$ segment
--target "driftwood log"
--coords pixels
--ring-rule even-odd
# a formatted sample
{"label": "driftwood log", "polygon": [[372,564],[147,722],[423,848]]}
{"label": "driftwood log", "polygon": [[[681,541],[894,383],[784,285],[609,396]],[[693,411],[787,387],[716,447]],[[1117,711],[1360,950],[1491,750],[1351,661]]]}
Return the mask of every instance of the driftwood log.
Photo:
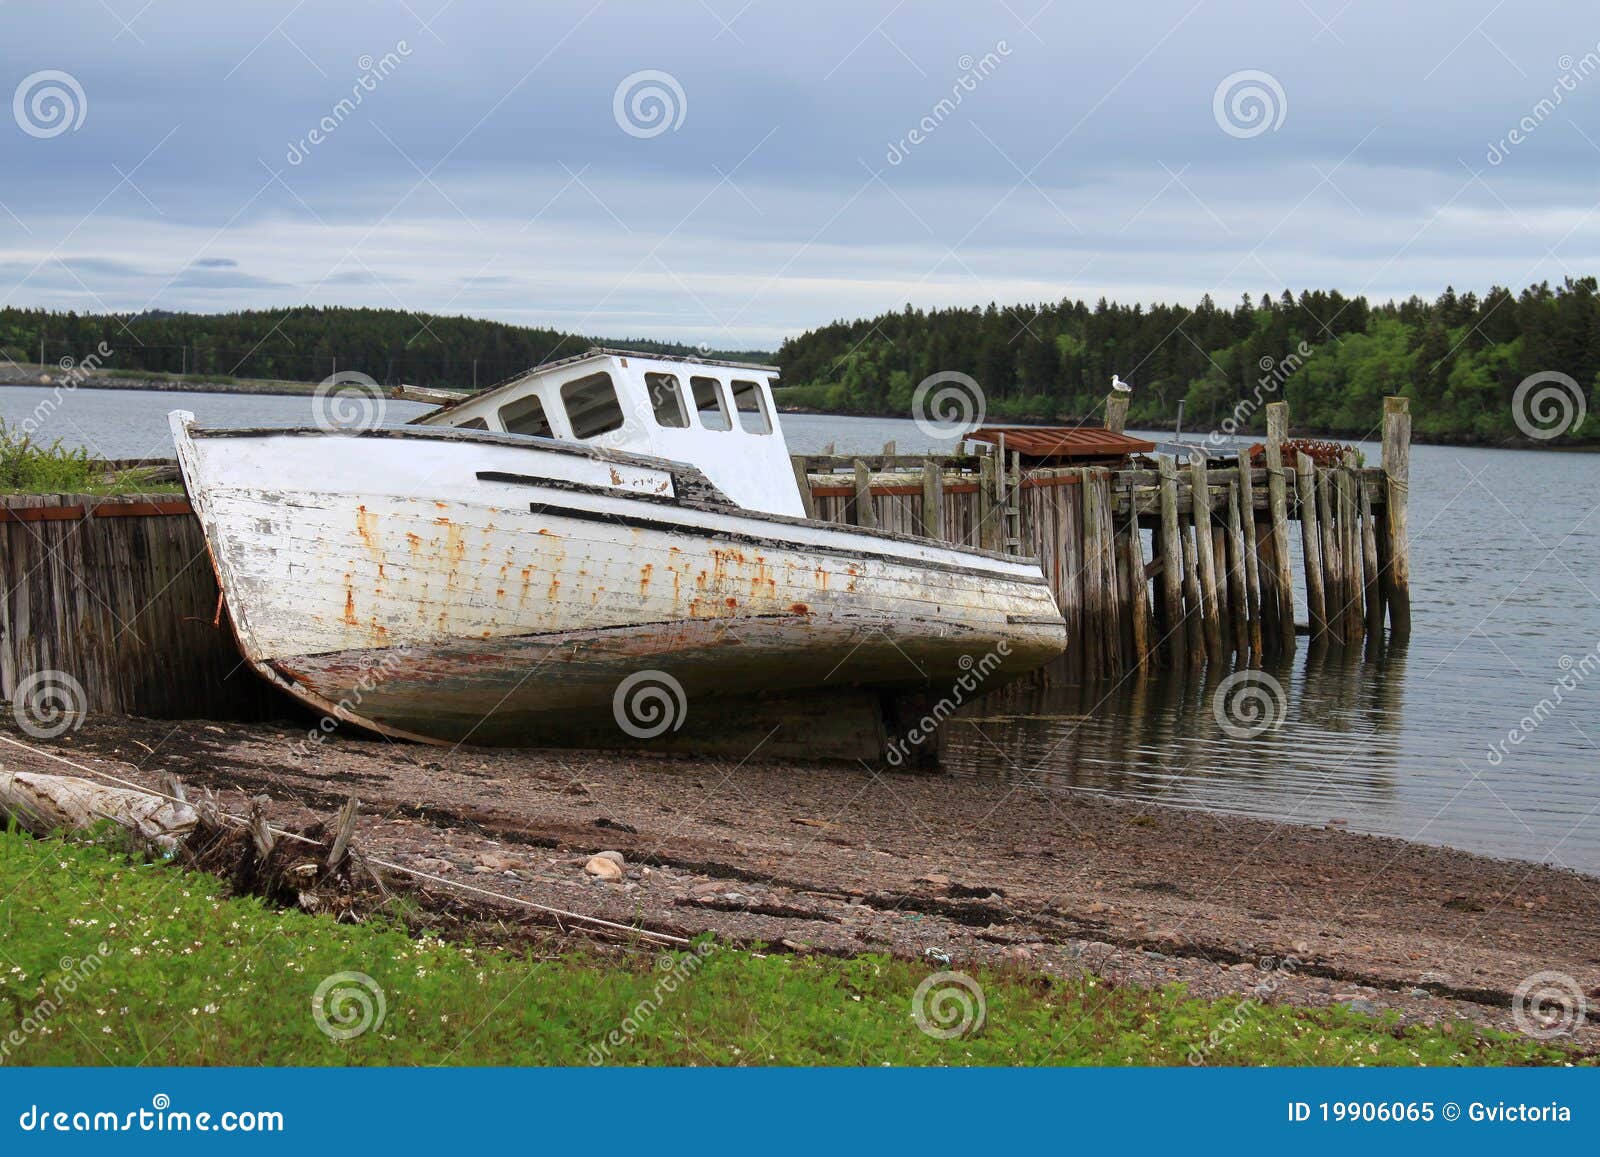
{"label": "driftwood log", "polygon": [[45,835],[58,830],[86,828],[107,819],[142,840],[170,853],[194,830],[198,817],[194,807],[144,792],[99,784],[83,778],[32,773],[0,771],[0,815],[35,835]]}

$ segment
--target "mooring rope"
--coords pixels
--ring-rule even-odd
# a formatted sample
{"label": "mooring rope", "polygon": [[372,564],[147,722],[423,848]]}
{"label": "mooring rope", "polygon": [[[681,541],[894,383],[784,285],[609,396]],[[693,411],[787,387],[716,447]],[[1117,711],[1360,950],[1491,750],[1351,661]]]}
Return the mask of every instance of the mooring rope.
{"label": "mooring rope", "polygon": [[[659,942],[690,947],[693,941],[686,938],[557,908],[458,881],[454,881],[404,865],[376,858],[361,850],[361,858],[371,865],[448,888],[483,896],[576,922],[648,938]],[[0,741],[120,786],[151,796],[192,807],[193,802],[76,762],[51,752],[0,734]],[[268,825],[268,829],[273,835],[320,847],[319,841]],[[217,814],[229,821],[245,827],[251,825],[248,819],[218,810]]]}

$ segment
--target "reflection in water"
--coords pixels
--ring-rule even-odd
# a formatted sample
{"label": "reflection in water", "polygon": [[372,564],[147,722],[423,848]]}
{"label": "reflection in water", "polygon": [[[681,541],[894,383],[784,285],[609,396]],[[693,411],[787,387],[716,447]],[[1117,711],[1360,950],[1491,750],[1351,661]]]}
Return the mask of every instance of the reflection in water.
{"label": "reflection in water", "polygon": [[[1161,803],[1308,821],[1346,819],[1391,807],[1396,794],[1404,680],[1404,648],[1383,646],[1350,652],[1337,648],[1300,652],[1297,660],[1266,667],[1260,680],[1234,668],[1184,678],[1163,672],[1114,684],[1036,684],[1005,689],[966,710],[947,731],[945,765],[957,773],[1014,775],[1047,788],[1073,789]],[[1231,675],[1251,690],[1242,701],[1237,686],[1228,694]]]}

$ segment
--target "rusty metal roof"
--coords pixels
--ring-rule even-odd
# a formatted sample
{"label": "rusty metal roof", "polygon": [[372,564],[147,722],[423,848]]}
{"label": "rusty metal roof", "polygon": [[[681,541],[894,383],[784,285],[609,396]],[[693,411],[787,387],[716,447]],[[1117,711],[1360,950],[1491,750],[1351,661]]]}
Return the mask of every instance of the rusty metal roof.
{"label": "rusty metal roof", "polygon": [[1154,449],[1155,443],[1096,427],[1086,426],[987,426],[966,436],[971,440],[998,444],[1003,434],[1007,452],[1015,451],[1029,458],[1049,459],[1120,458],[1137,453],[1148,453]]}

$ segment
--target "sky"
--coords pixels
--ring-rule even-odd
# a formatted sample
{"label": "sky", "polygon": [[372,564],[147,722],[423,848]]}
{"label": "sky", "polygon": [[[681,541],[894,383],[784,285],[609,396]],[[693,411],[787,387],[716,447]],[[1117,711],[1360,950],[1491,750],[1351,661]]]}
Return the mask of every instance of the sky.
{"label": "sky", "polygon": [[0,98],[12,94],[11,116],[0,113],[0,304],[94,311],[274,309],[312,302],[462,314],[612,338],[644,337],[765,350],[815,325],[902,308],[1107,298],[1188,303],[1322,287],[1383,299],[1586,276],[1600,268],[1600,15],[1591,3],[1519,5],[1489,0],[1070,3],[1060,0],[577,1],[518,4],[480,0],[0,0]]}

